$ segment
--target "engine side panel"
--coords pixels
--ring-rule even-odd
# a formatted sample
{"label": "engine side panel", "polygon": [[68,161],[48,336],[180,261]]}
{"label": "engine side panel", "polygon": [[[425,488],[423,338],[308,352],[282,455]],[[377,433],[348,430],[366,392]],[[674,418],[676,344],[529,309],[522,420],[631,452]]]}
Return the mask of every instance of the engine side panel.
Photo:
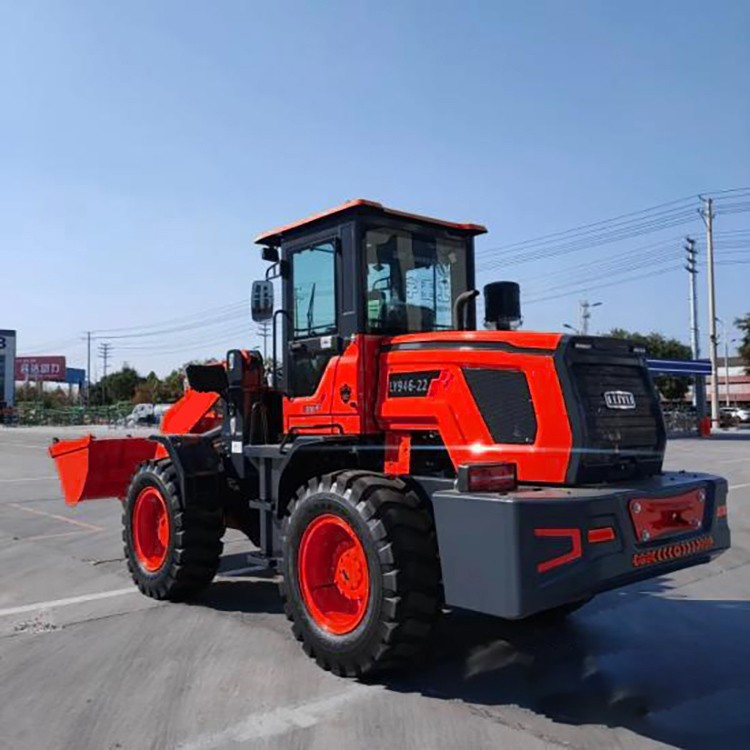
{"label": "engine side panel", "polygon": [[[572,446],[572,433],[554,359],[554,353],[561,336],[550,334],[524,334],[513,332],[452,332],[427,336],[401,336],[384,343],[379,365],[380,370],[377,400],[377,418],[384,431],[402,433],[437,429],[455,467],[463,463],[506,461],[517,463],[519,481],[564,483]],[[485,370],[513,376],[515,382],[524,375],[527,391],[518,388],[497,392],[494,397],[498,412],[503,412],[503,398],[509,411],[514,408],[510,401],[524,392],[530,397],[536,419],[533,434],[527,429],[518,429],[511,442],[496,443],[486,417],[489,407],[485,385],[481,408],[477,401],[476,375]],[[515,404],[519,411],[528,415],[529,404]]]}

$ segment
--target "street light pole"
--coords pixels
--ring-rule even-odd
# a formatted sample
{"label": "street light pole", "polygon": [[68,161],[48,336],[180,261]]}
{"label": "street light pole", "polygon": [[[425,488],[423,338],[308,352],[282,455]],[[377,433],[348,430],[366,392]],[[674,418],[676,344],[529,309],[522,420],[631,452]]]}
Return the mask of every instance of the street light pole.
{"label": "street light pole", "polygon": [[730,405],[730,389],[729,366],[729,357],[728,352],[729,346],[729,342],[726,336],[726,332],[724,330],[724,356],[725,378],[725,404],[728,408]]}
{"label": "street light pole", "polygon": [[717,317],[716,320],[722,327],[722,336],[724,348],[724,377],[725,399],[725,406],[730,407],[730,387],[729,364],[729,348],[730,340],[728,336],[725,323],[722,319]]}
{"label": "street light pole", "polygon": [[589,303],[588,300],[584,300],[580,303],[581,317],[581,323],[580,330],[583,335],[588,335],[589,327],[589,321],[591,317],[591,309],[602,305],[602,302]]}

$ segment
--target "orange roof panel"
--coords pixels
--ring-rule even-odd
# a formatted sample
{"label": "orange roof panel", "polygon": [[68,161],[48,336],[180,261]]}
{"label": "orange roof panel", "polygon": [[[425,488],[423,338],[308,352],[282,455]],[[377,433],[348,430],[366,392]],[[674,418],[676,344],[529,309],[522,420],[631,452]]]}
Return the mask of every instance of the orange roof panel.
{"label": "orange roof panel", "polygon": [[353,199],[327,210],[281,226],[261,234],[255,238],[254,243],[264,245],[277,245],[282,241],[283,235],[323,219],[361,207],[370,208],[385,215],[427,223],[475,235],[483,234],[488,231],[484,226],[471,223],[455,223],[416,214],[401,211],[384,207],[381,203],[364,199]]}

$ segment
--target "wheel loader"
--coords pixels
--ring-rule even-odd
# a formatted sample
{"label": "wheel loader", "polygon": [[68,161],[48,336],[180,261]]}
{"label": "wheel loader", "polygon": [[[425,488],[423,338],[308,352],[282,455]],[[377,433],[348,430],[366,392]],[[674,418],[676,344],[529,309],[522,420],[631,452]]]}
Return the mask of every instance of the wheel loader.
{"label": "wheel loader", "polygon": [[[83,438],[50,446],[68,505],[104,497],[120,498],[125,556],[135,585],[148,597],[178,601],[191,599],[211,583],[218,569],[226,528],[240,529],[253,543],[257,560],[278,573],[284,610],[306,653],[325,669],[350,677],[403,666],[423,652],[441,612],[461,608],[509,619],[569,613],[601,592],[704,563],[730,546],[726,480],[701,472],[664,472],[665,427],[642,347],[623,339],[518,330],[519,288],[509,281],[485,286],[483,326],[476,325],[474,241],[486,228],[410,214],[360,199],[262,234],[255,240],[267,265],[266,277],[252,284],[252,318],[272,323],[274,364],[270,378],[259,351],[232,349],[222,364],[188,366],[186,395],[164,416],[160,433],[149,437]],[[281,289],[281,304],[274,303],[274,287]]]}

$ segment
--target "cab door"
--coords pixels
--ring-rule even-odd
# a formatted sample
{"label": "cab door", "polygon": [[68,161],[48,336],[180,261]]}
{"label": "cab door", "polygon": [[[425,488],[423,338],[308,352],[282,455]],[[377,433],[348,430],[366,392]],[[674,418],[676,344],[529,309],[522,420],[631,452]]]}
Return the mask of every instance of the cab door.
{"label": "cab door", "polygon": [[287,397],[285,407],[285,427],[287,431],[295,426],[322,426],[330,423],[334,367],[328,368],[329,361],[342,351],[338,320],[337,280],[340,257],[338,240],[334,237],[307,244],[289,251],[289,283],[291,302],[289,311],[287,348],[284,366]]}

